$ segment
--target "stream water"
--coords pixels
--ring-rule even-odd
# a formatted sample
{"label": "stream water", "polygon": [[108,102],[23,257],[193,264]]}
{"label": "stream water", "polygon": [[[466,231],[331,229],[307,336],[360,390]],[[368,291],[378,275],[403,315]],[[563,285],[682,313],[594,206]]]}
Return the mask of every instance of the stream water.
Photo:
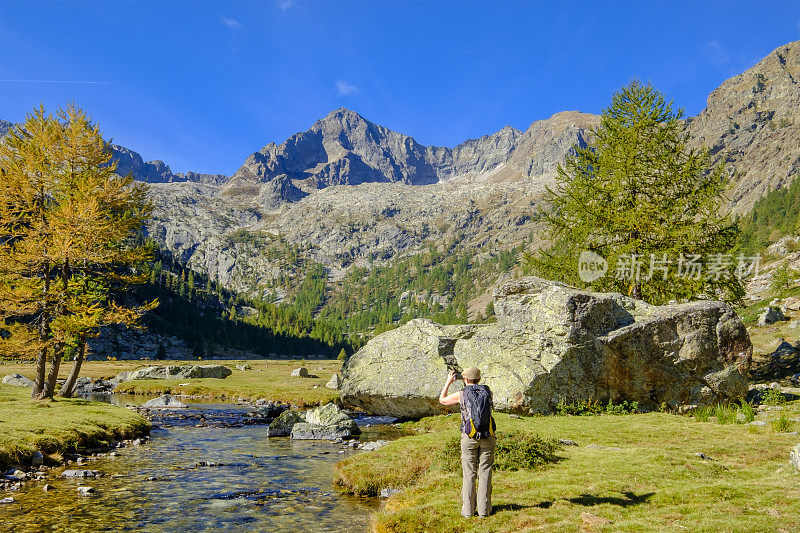
{"label": "stream water", "polygon": [[[212,422],[242,415],[247,408],[231,405],[193,404],[188,411],[193,415],[201,414],[213,424],[209,427],[196,427],[190,424],[166,425],[153,430],[147,444],[119,449],[119,457],[94,460],[83,466],[70,468],[99,470],[103,477],[78,480],[60,478],[61,469],[51,469],[47,481],[55,490],[42,492],[43,482],[29,483],[20,491],[12,493],[16,502],[0,506],[0,531],[221,531],[365,531],[368,527],[368,515],[381,504],[375,500],[351,497],[337,493],[332,485],[334,463],[351,454],[369,452],[343,451],[342,445],[324,441],[293,441],[287,438],[267,438],[265,424],[240,427],[220,427]],[[391,426],[362,427],[364,441],[391,436]],[[96,491],[90,496],[79,495],[78,485],[89,485]]]}

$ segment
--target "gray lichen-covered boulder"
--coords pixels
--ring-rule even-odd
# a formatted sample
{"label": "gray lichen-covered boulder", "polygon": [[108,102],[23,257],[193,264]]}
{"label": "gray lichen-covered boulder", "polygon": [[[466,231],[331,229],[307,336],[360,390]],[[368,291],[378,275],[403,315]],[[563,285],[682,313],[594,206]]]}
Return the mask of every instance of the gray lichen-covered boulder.
{"label": "gray lichen-covered boulder", "polygon": [[125,381],[148,379],[180,379],[203,378],[214,378],[221,379],[231,375],[232,371],[228,368],[222,365],[213,365],[160,366],[153,366],[147,367],[130,372],[125,372],[121,373],[116,377],[120,382]]}
{"label": "gray lichen-covered boulder", "polygon": [[658,408],[662,402],[675,406],[689,404],[702,405],[746,396],[752,345],[744,326],[730,307],[722,302],[702,301],[657,307],[614,293],[592,293],[538,278],[530,277],[505,283],[493,294],[497,324],[445,326],[423,319],[413,320],[401,327],[375,337],[348,360],[343,369],[341,395],[344,403],[373,413],[405,417],[418,417],[442,412],[436,398],[449,369],[475,365],[482,370],[483,382],[492,388],[496,409],[541,413],[550,412],[560,401],[603,400],[636,400],[645,408]]}
{"label": "gray lichen-covered boulder", "polygon": [[296,440],[334,440],[347,438],[360,433],[354,421],[350,421],[353,423],[341,423],[325,426],[301,422],[294,425],[291,432],[291,439]]}
{"label": "gray lichen-covered boulder", "polygon": [[287,410],[282,413],[270,423],[267,429],[267,435],[270,437],[281,437],[288,436],[291,434],[293,426],[297,423],[304,422],[305,420],[303,416],[295,411]]}
{"label": "gray lichen-covered boulder", "polygon": [[2,379],[2,383],[14,386],[25,387],[34,387],[35,383],[34,381],[24,376],[15,373],[15,374],[6,375]]}
{"label": "gray lichen-covered boulder", "polygon": [[292,439],[308,440],[325,439],[331,440],[349,437],[360,434],[361,432],[356,422],[336,404],[330,403],[305,412],[305,423],[297,423],[292,427],[291,434]]}

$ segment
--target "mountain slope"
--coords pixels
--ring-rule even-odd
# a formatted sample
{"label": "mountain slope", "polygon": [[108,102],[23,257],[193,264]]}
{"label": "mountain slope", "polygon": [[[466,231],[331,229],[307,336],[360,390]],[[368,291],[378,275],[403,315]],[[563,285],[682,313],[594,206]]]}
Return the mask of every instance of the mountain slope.
{"label": "mountain slope", "polygon": [[787,186],[800,170],[800,40],[779,47],[747,71],[726,81],[710,94],[706,108],[697,116],[688,121],[692,140],[695,146],[706,145],[716,161],[724,164],[732,178],[730,196],[732,209],[739,214],[747,212],[759,198],[769,190]]}

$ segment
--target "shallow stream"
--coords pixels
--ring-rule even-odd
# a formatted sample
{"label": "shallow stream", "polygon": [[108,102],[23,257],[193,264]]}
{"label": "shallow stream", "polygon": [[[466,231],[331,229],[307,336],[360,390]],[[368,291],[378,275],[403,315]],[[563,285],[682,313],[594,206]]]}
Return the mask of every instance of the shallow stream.
{"label": "shallow stream", "polygon": [[[5,531],[219,531],[365,531],[368,527],[368,515],[381,504],[373,499],[362,499],[339,494],[332,487],[333,464],[352,453],[370,453],[345,450],[342,445],[324,441],[293,441],[287,438],[267,438],[265,425],[238,427],[198,427],[182,424],[154,429],[147,444],[120,449],[118,457],[93,460],[72,469],[93,469],[102,472],[103,477],[78,480],[60,478],[61,469],[50,469],[47,481],[26,484],[22,490],[10,493],[17,501],[0,507],[0,530]],[[246,407],[198,403],[183,411],[201,412],[209,421],[247,411]],[[387,426],[363,427],[362,442],[392,435],[393,429]],[[94,494],[82,497],[77,490],[78,485],[92,486]],[[53,485],[54,491],[42,492],[44,482]]]}

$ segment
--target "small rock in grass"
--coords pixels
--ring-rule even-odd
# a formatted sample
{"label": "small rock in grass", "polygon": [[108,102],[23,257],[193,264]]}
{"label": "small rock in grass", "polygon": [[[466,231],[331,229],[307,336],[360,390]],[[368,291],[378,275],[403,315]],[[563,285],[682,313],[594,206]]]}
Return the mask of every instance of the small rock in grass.
{"label": "small rock in grass", "polygon": [[236,364],[235,367],[238,370],[242,371],[246,371],[251,369],[251,366],[248,364]]}
{"label": "small rock in grass", "polygon": [[333,390],[339,390],[341,386],[341,379],[338,373],[334,373],[328,382],[327,381],[326,387]]}
{"label": "small rock in grass", "polygon": [[754,426],[765,426],[767,425],[766,421],[760,420],[755,420],[751,422],[750,421],[749,425]]}
{"label": "small rock in grass", "polygon": [[800,471],[800,444],[796,445],[790,453],[790,464]]}
{"label": "small rock in grass", "polygon": [[309,375],[308,371],[305,367],[301,367],[296,369],[295,369],[291,372],[291,376],[294,377],[300,377],[305,378],[309,377]]}
{"label": "small rock in grass", "polygon": [[702,460],[708,460],[713,461],[713,459],[702,452],[697,452],[694,454]]}
{"label": "small rock in grass", "polygon": [[7,498],[0,499],[0,504],[7,504],[12,503],[15,501],[13,497],[5,497]]}
{"label": "small rock in grass", "polygon": [[764,309],[763,313],[759,317],[758,326],[763,326],[773,324],[777,322],[782,321],[788,320],[785,316],[781,308],[774,306],[769,306]]}
{"label": "small rock in grass", "polygon": [[559,443],[562,445],[567,446],[579,446],[577,445],[579,444],[572,440],[568,439],[559,439]]}
{"label": "small rock in grass", "polygon": [[42,488],[43,491],[46,492],[52,491],[54,488],[53,486],[49,484],[45,484]]}
{"label": "small rock in grass", "polygon": [[388,498],[391,496],[402,492],[402,490],[394,488],[385,488],[380,490],[380,497],[383,498]]}
{"label": "small rock in grass", "polygon": [[94,493],[94,491],[93,487],[87,486],[80,486],[76,488],[81,495],[88,495]]}
{"label": "small rock in grass", "polygon": [[522,419],[522,417],[518,415],[514,414],[509,415],[510,418],[518,419]]}

